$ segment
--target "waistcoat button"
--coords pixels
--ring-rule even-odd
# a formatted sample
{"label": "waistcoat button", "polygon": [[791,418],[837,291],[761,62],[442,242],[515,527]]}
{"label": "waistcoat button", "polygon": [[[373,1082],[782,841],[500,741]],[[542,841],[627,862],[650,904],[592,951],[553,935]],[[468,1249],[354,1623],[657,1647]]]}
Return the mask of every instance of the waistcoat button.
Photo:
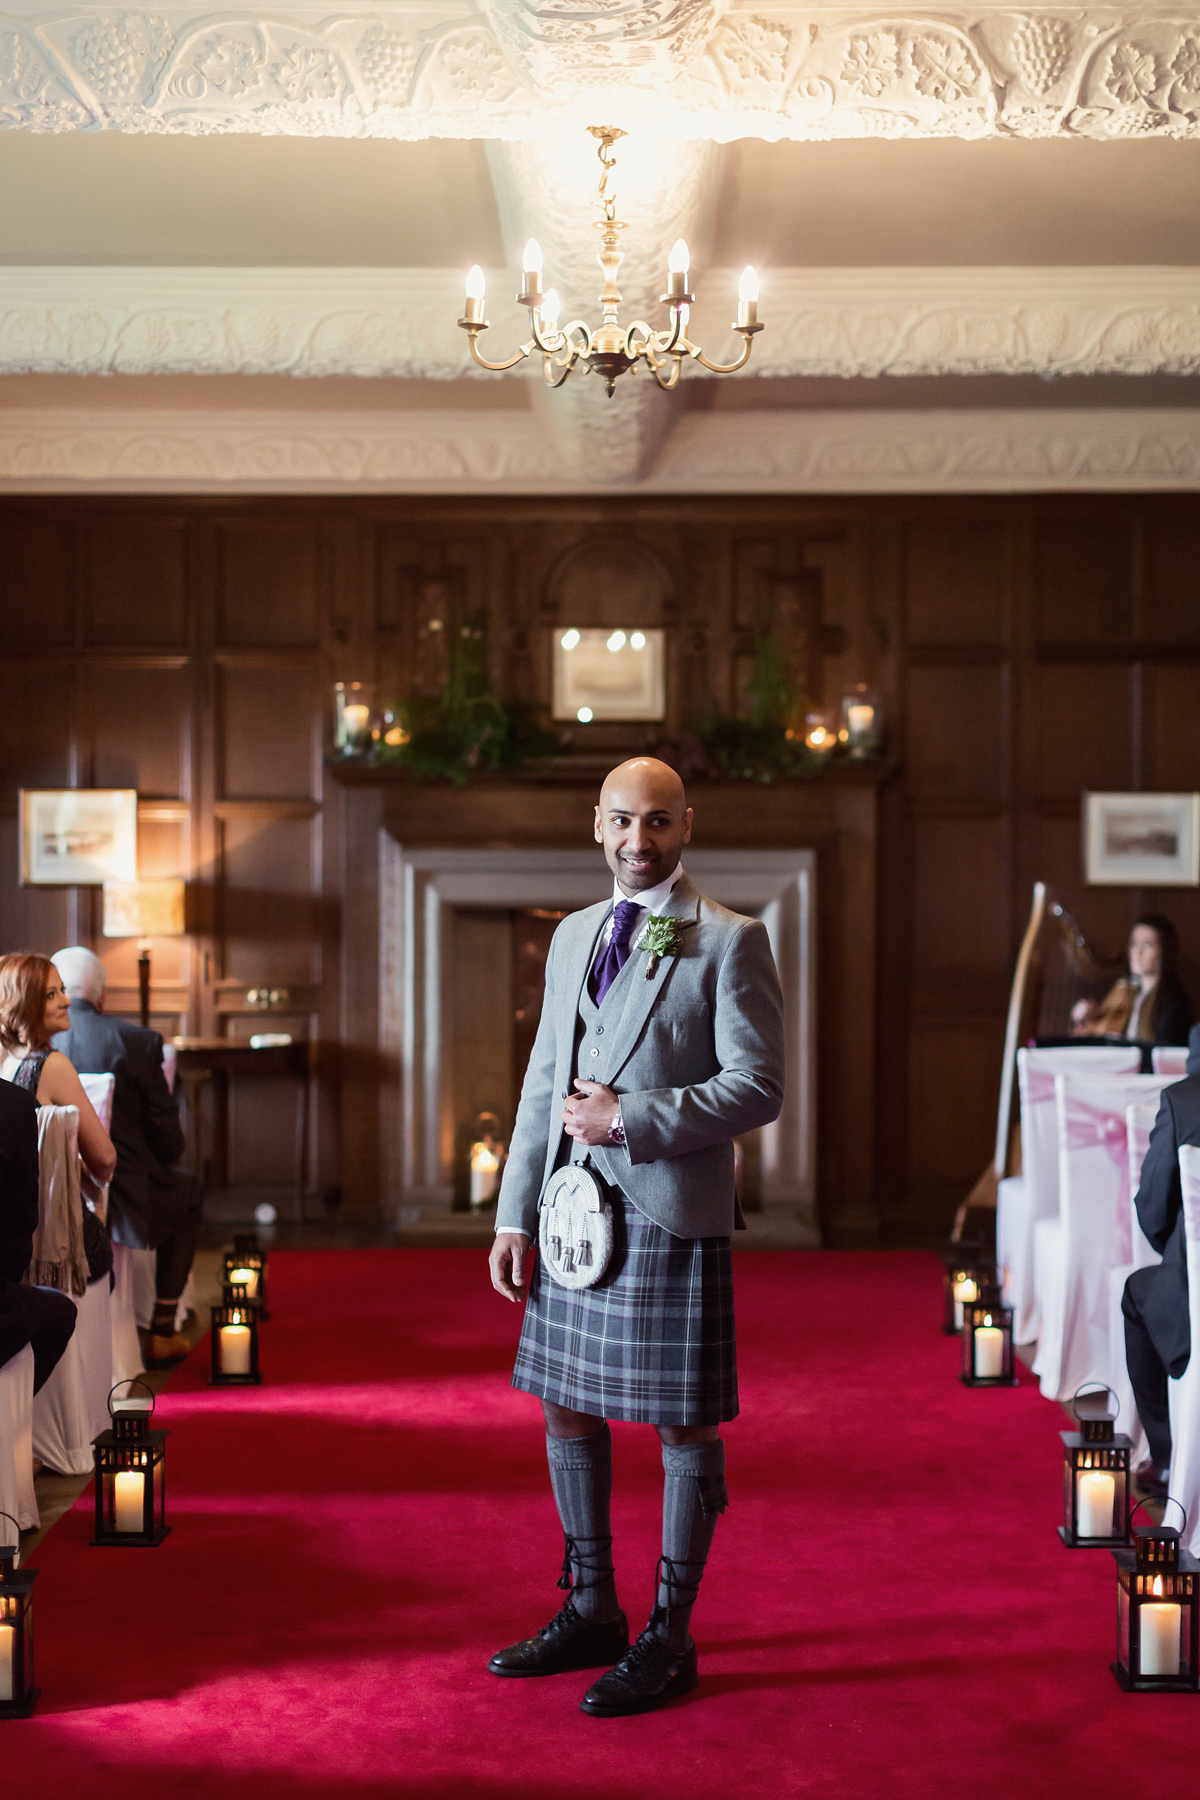
{"label": "waistcoat button", "polygon": [[603,1035],[604,1029],[603,1025],[597,1025],[595,1029],[596,1035]]}
{"label": "waistcoat button", "polygon": [[597,1047],[593,1047],[589,1053],[594,1057],[598,1057],[600,1053],[599,1049]]}

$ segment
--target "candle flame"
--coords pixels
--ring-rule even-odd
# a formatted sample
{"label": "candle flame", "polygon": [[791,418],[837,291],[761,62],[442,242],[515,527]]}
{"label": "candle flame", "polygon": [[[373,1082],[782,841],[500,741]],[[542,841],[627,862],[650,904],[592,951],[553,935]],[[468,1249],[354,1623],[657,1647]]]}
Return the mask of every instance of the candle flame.
{"label": "candle flame", "polygon": [[473,1172],[494,1172],[500,1167],[500,1157],[480,1141],[472,1146],[471,1159],[471,1167]]}
{"label": "candle flame", "polygon": [[991,1314],[985,1314],[983,1322],[985,1327],[991,1328],[993,1323]]}
{"label": "candle flame", "polygon": [[1151,1592],[1157,1597],[1161,1597],[1164,1591],[1162,1578],[1161,1575],[1157,1575],[1152,1583]]}

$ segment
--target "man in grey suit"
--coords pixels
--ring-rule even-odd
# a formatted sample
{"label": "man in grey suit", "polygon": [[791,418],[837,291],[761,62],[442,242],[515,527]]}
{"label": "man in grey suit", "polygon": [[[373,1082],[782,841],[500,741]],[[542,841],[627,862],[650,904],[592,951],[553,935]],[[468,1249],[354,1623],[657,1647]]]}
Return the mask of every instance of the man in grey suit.
{"label": "man in grey suit", "polygon": [[[509,1678],[612,1665],[583,1698],[583,1710],[601,1717],[648,1711],[696,1687],[698,1662],[688,1626],[718,1516],[727,1503],[721,1423],[738,1414],[730,1233],[741,1220],[734,1182],[734,1137],[774,1121],[781,1108],[784,1074],[782,997],[765,927],[701,897],[681,867],[693,819],[678,775],[660,761],[642,757],[614,769],[604,784],[593,828],[615,878],[613,897],[564,919],[549,948],[543,1006],[499,1197],[491,1270],[493,1286],[512,1301],[528,1297],[512,1384],[542,1398],[551,1483],[566,1539],[562,1581],[568,1600],[538,1635],[496,1653],[488,1668]],[[632,1647],[616,1593],[609,1514],[612,1473],[609,1419],[653,1423],[660,1439],[665,1474],[662,1551],[651,1620]],[[584,1158],[606,1185],[613,1210],[613,1255],[594,1286],[564,1287],[536,1256],[540,1195],[553,1171]]]}
{"label": "man in grey suit", "polygon": [[1165,1500],[1171,1461],[1171,1437],[1168,1404],[1168,1378],[1183,1375],[1191,1354],[1188,1280],[1182,1192],[1178,1155],[1180,1145],[1200,1144],[1200,1024],[1190,1030],[1186,1079],[1164,1090],[1143,1166],[1135,1204],[1142,1230],[1162,1259],[1160,1264],[1136,1270],[1127,1279],[1123,1296],[1127,1366],[1140,1418],[1147,1436],[1150,1455],[1134,1473],[1144,1492]]}
{"label": "man in grey suit", "polygon": [[117,1167],[110,1186],[108,1226],[114,1243],[156,1251],[156,1301],[144,1352],[148,1367],[161,1367],[182,1359],[191,1350],[187,1338],[174,1330],[178,1303],[191,1268],[201,1224],[202,1193],[196,1178],[173,1166],[186,1148],[177,1101],[167,1086],[163,1067],[163,1044],[160,1034],[103,1012],[107,976],[101,960],[82,945],[58,951],[53,958],[70,1001],[70,1028],[53,1042],[81,1073],[113,1073],[114,1079],[111,1136],[117,1152]]}

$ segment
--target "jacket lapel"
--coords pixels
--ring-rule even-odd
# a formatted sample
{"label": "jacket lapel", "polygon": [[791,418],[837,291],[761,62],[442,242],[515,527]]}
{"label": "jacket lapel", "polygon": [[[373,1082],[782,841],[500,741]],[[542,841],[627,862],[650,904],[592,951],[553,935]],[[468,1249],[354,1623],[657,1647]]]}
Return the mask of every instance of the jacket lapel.
{"label": "jacket lapel", "polygon": [[[605,1084],[611,1085],[635,1048],[647,1019],[665,989],[677,959],[675,955],[661,956],[652,977],[647,978],[650,959],[638,949],[636,939],[630,955],[638,963],[632,974],[620,1020],[615,1027],[606,1069]],[[688,933],[698,928],[700,895],[685,873],[676,884],[660,916],[677,918]]]}

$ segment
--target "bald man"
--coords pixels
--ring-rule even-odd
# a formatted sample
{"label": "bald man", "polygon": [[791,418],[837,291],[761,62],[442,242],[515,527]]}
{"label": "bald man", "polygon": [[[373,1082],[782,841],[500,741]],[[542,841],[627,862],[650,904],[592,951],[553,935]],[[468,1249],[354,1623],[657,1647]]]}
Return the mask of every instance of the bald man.
{"label": "bald man", "polygon": [[[594,832],[615,879],[612,898],[564,919],[549,948],[542,1013],[525,1080],[499,1199],[490,1275],[498,1293],[526,1304],[512,1384],[542,1400],[551,1484],[565,1536],[562,1609],[539,1633],[495,1654],[488,1667],[499,1677],[531,1677],[613,1665],[584,1694],[582,1710],[598,1717],[650,1711],[697,1686],[697,1658],[689,1624],[718,1516],[727,1504],[721,1423],[738,1414],[730,1233],[741,1221],[734,1184],[733,1138],[777,1119],[785,1080],[782,997],[765,927],[701,897],[682,867],[694,817],[677,774],[656,759],[638,758],[611,771],[595,811]],[[611,1419],[651,1423],[659,1436],[665,1473],[662,1548],[651,1620],[632,1646],[616,1589],[610,1523]],[[569,1162],[583,1162],[599,1180],[613,1211],[613,1253],[592,1286],[565,1287],[536,1255],[540,1199],[548,1178]]]}

